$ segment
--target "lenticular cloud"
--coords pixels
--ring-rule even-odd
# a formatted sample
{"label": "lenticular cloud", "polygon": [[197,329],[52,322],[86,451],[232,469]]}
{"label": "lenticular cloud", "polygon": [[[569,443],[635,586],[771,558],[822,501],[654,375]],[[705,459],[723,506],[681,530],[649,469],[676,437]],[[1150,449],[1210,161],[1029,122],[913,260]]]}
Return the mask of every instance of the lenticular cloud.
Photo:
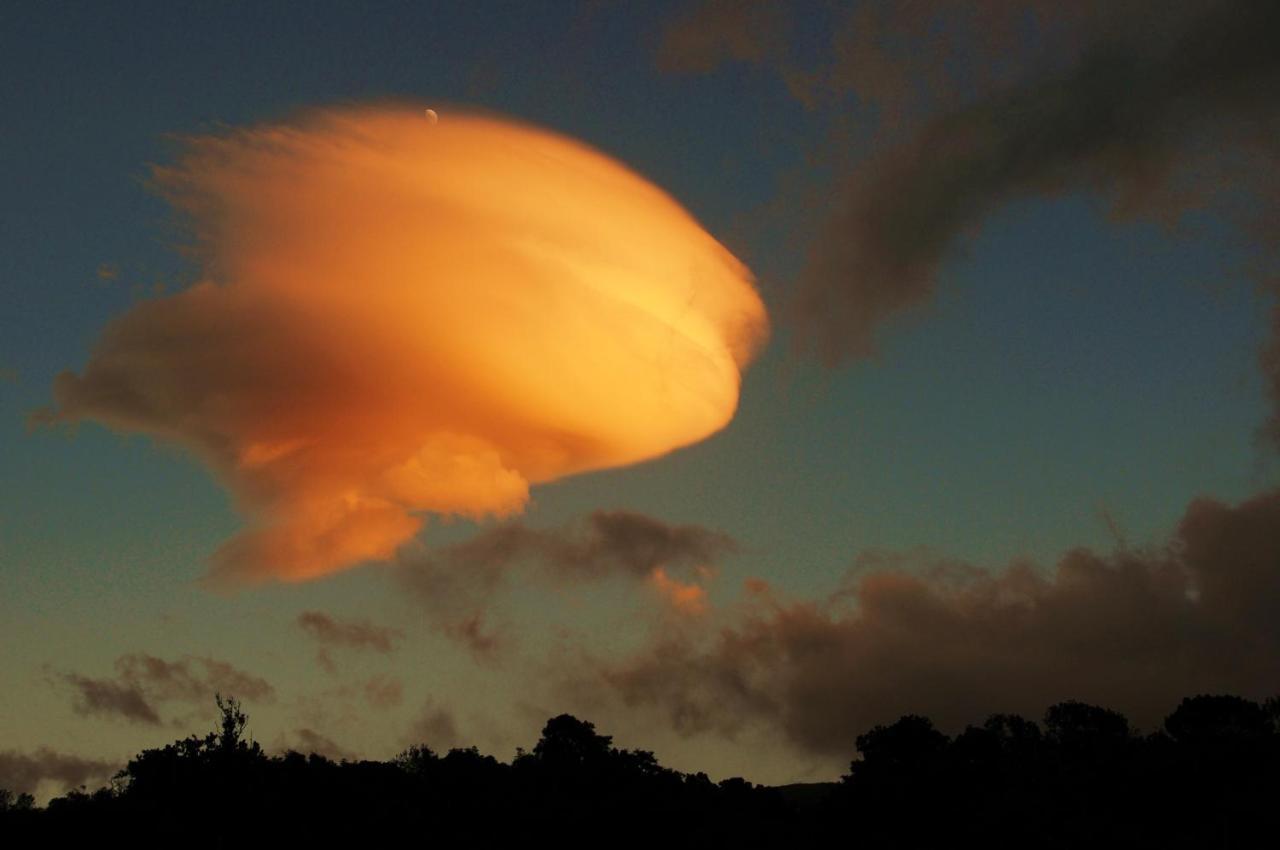
{"label": "lenticular cloud", "polygon": [[736,409],[741,372],[767,334],[767,318],[748,271],[667,194],[607,156],[561,136],[488,117],[451,115],[433,124],[408,107],[327,111],[290,123],[190,139],[177,164],[155,170],[158,188],[193,222],[202,281],[178,294],[141,303],[107,326],[82,374],[59,375],[54,390],[59,420],[93,420],[178,443],[200,457],[232,491],[248,527],[214,554],[212,576],[223,580],[303,580],[390,555],[419,530],[425,514],[505,515],[522,510],[530,485],[583,471],[635,463],[702,439],[726,425]]}

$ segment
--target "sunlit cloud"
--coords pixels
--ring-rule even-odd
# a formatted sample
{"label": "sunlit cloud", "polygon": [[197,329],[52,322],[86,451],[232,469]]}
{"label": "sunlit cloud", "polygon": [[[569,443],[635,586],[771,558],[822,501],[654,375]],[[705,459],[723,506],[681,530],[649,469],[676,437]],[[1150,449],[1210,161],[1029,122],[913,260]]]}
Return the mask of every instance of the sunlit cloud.
{"label": "sunlit cloud", "polygon": [[[657,591],[677,612],[689,615],[698,615],[707,612],[707,592],[704,586],[695,582],[685,582],[670,576],[664,568],[659,566],[653,570],[650,580]],[[700,578],[709,577],[709,571],[700,571]]]}
{"label": "sunlit cloud", "polygon": [[182,445],[204,461],[230,491],[249,526],[214,554],[212,576],[220,581],[305,580],[390,555],[419,531],[427,514],[510,516],[523,508],[532,485],[584,471],[633,464],[703,439],[726,425],[737,407],[741,372],[767,336],[767,316],[747,270],[668,195],[607,156],[566,138],[491,117],[446,113],[433,125],[417,109],[382,107],[316,111],[295,122],[189,139],[177,164],[155,169],[155,185],[192,221],[201,281],[177,294],[140,303],[105,329],[82,373],[59,375],[54,390],[58,421],[94,420]]}

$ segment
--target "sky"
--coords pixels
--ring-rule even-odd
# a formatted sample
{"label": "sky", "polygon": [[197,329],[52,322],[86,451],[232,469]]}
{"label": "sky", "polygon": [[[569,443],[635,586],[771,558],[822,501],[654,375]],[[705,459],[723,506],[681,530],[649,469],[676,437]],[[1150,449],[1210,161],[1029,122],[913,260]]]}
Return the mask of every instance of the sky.
{"label": "sky", "polygon": [[998,710],[1037,715],[1066,697],[1108,704],[1149,729],[1193,691],[1269,696],[1280,657],[1280,495],[1275,459],[1280,372],[1276,343],[1277,12],[1265,2],[1118,3],[712,3],[371,3],[7,4],[0,22],[0,600],[0,784],[47,794],[105,778],[132,754],[210,725],[215,690],[242,698],[263,746],[385,759],[411,743],[476,747],[504,759],[534,743],[546,718],[567,711],[676,768],[771,783],[833,779],[847,768],[858,732],[913,711],[953,732]]}

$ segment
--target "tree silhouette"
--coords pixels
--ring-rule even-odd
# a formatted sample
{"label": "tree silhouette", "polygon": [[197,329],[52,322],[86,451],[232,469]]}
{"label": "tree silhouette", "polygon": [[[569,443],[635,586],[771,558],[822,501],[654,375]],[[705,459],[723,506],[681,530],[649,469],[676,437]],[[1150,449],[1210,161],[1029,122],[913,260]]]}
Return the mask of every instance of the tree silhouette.
{"label": "tree silhouette", "polygon": [[224,753],[228,753],[238,751],[247,747],[243,737],[248,717],[242,709],[240,701],[230,696],[224,701],[220,693],[215,693],[215,701],[220,713],[220,731],[218,737],[218,750]]}
{"label": "tree silhouette", "polygon": [[714,782],[704,773],[684,774],[663,766],[650,750],[621,750],[591,723],[563,713],[548,720],[536,745],[507,764],[470,746],[438,755],[425,745],[410,746],[390,761],[334,761],[314,753],[268,756],[248,735],[248,716],[238,700],[218,694],[215,729],[137,754],[110,789],[70,791],[40,810],[29,797],[0,791],[0,840],[7,846],[70,846],[122,835],[136,846],[233,847],[387,843],[498,846],[547,841],[570,845],[659,844],[666,846],[813,846],[849,842],[852,833],[864,848],[967,846],[1193,848],[1244,846],[1245,837],[1280,831],[1280,700],[1261,704],[1234,696],[1202,695],[1186,698],[1166,718],[1163,731],[1141,736],[1115,711],[1071,700],[1048,708],[1042,726],[1016,715],[996,714],[950,738],[923,716],[909,715],[856,736],[857,753],[843,782],[766,788],[737,777]]}
{"label": "tree silhouette", "polygon": [[1223,695],[1200,695],[1183,699],[1176,710],[1164,720],[1165,730],[1177,741],[1189,743],[1214,742],[1220,744],[1230,740],[1254,740],[1273,734],[1275,730],[1273,718],[1263,706],[1237,696]]}
{"label": "tree silhouette", "polygon": [[593,723],[579,720],[569,714],[563,714],[549,720],[545,725],[540,739],[533,749],[532,756],[544,765],[557,769],[566,769],[586,764],[598,764],[607,758],[612,750],[612,736],[596,734]]}

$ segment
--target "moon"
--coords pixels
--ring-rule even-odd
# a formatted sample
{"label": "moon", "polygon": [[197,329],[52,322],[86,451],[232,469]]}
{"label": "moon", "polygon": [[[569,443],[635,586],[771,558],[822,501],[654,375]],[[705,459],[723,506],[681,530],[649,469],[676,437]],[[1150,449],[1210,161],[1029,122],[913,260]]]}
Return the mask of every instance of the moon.
{"label": "moon", "polygon": [[425,116],[428,122],[433,125],[437,123],[439,119],[437,112],[433,109],[429,108],[425,110]]}

